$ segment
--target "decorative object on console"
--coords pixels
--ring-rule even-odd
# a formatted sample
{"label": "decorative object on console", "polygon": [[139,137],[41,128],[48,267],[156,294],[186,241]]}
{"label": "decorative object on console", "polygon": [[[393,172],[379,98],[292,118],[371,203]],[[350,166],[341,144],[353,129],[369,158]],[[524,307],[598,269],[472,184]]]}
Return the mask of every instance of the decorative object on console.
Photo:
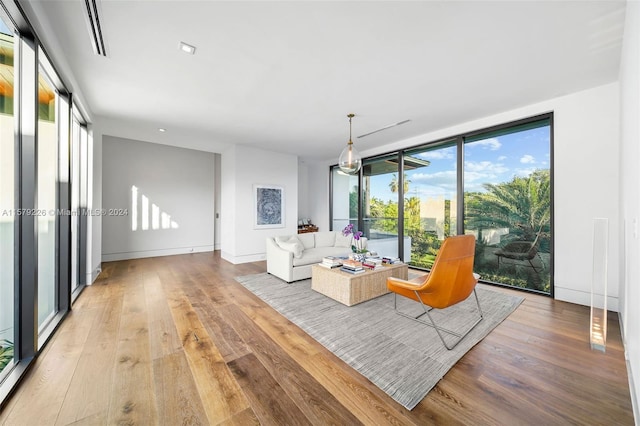
{"label": "decorative object on console", "polygon": [[281,186],[265,185],[254,185],[254,229],[277,228],[282,228],[285,226],[284,217],[284,190]]}
{"label": "decorative object on console", "polygon": [[349,119],[349,140],[346,147],[344,148],[339,157],[338,163],[340,168],[344,173],[351,174],[355,174],[360,170],[362,162],[362,158],[353,146],[352,137],[352,119],[356,114],[351,113],[347,115]]}
{"label": "decorative object on console", "polygon": [[298,222],[298,234],[304,233],[317,232],[318,232],[319,228],[315,225],[312,223],[311,219],[300,219]]}

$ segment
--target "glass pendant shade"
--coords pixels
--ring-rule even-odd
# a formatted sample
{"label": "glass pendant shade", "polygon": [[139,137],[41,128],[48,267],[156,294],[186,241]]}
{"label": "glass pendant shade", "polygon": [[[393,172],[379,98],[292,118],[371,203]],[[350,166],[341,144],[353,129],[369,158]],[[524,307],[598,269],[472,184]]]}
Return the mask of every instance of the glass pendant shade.
{"label": "glass pendant shade", "polygon": [[352,113],[347,115],[349,119],[349,139],[347,145],[343,150],[340,155],[338,161],[339,167],[344,173],[351,174],[355,174],[360,170],[362,162],[362,158],[353,146],[353,143],[351,139],[352,133],[352,118],[356,115]]}
{"label": "glass pendant shade", "polygon": [[351,174],[355,174],[361,169],[362,159],[360,155],[354,147],[351,140],[343,150],[339,157],[338,163],[341,170],[346,173]]}

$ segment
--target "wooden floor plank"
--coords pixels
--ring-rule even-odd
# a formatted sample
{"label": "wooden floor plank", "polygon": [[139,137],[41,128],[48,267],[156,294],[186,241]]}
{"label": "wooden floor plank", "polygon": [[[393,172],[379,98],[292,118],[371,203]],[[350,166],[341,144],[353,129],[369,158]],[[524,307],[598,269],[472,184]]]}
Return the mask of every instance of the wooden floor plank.
{"label": "wooden floor plank", "polygon": [[235,306],[229,306],[222,311],[225,321],[229,322],[251,348],[256,357],[271,373],[279,385],[286,389],[285,394],[298,405],[306,417],[314,424],[359,424],[358,420],[350,412],[340,405],[333,395],[323,387],[307,372],[302,368],[278,345],[254,323]]}
{"label": "wooden floor plank", "polygon": [[156,394],[152,377],[152,364],[149,337],[149,323],[144,284],[140,282],[136,285],[128,286],[124,291],[122,314],[116,347],[115,365],[113,369],[113,378],[109,394],[110,400],[107,424],[141,424],[145,423],[154,424],[158,421],[155,396]]}
{"label": "wooden floor plank", "polygon": [[[115,352],[121,318],[125,284],[122,280],[116,279],[107,286],[103,285],[86,289],[80,297],[91,297],[95,295],[100,301],[99,305],[103,308],[93,323],[89,335],[85,344],[82,348],[82,353],[63,402],[56,424],[70,424],[79,420],[96,416],[106,421],[109,405],[109,389],[111,389],[112,373],[115,362]],[[108,293],[109,297],[105,297],[103,293]]]}
{"label": "wooden floor plank", "polygon": [[147,309],[149,325],[149,340],[152,359],[157,359],[182,351],[182,345],[176,329],[161,281],[157,274],[151,274],[144,279],[144,290],[148,305],[150,309]]}
{"label": "wooden floor plank", "polygon": [[230,425],[287,424],[447,425],[634,424],[621,336],[616,313],[609,313],[607,351],[603,353],[590,350],[588,339],[589,308],[544,297],[491,286],[491,290],[524,296],[525,300],[505,321],[469,351],[411,412],[403,408],[365,378],[233,279],[239,276],[266,272],[265,261],[235,265],[221,259],[219,252],[106,262],[96,283],[86,288],[76,300],[73,311],[64,321],[10,400],[4,403],[0,412],[0,423],[12,426],[51,424],[71,425],[136,424],[209,424]]}
{"label": "wooden floor plank", "polygon": [[248,403],[238,384],[233,377],[226,364],[185,295],[173,288],[171,284],[166,284],[165,289],[169,302],[170,309],[189,364],[205,408],[208,419],[211,424],[216,424],[249,407]]}
{"label": "wooden floor plank", "polygon": [[312,424],[277,382],[255,356],[254,354],[248,354],[230,362],[229,366],[236,379],[244,391],[261,425],[266,426],[270,425],[277,426],[285,424],[308,425]]}
{"label": "wooden floor plank", "polygon": [[98,309],[87,309],[80,312],[74,312],[69,315],[70,320],[62,324],[56,335],[56,339],[47,346],[28,375],[21,392],[14,397],[15,400],[11,407],[7,407],[6,412],[0,413],[0,424],[14,425],[19,424],[23,418],[31,416],[34,411],[38,413],[41,423],[51,425],[56,423],[60,410],[77,367],[84,346],[86,342],[95,319],[99,315]]}
{"label": "wooden floor plank", "polygon": [[158,410],[159,424],[169,426],[181,424],[196,425],[208,425],[208,420],[198,390],[184,353],[181,351],[153,360],[153,374],[155,381],[155,388]]}

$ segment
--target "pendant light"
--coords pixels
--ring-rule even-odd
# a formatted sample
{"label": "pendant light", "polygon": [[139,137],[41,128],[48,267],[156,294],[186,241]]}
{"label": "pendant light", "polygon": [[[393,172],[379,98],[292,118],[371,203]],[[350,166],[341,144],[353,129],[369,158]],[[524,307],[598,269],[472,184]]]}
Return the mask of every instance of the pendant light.
{"label": "pendant light", "polygon": [[353,146],[353,143],[351,139],[351,133],[352,118],[356,115],[352,113],[347,115],[349,119],[349,140],[346,147],[343,150],[339,157],[338,164],[339,162],[339,168],[344,172],[348,174],[355,174],[361,169],[362,159],[360,155]]}

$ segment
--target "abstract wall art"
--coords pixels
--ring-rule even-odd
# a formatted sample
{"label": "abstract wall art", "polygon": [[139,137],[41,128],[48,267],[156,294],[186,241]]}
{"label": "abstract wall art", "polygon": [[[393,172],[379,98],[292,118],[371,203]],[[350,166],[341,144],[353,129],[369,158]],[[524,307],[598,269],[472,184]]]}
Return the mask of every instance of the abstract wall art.
{"label": "abstract wall art", "polygon": [[255,214],[254,229],[277,228],[285,227],[284,216],[285,211],[284,206],[284,188],[279,186],[269,185],[254,185]]}

